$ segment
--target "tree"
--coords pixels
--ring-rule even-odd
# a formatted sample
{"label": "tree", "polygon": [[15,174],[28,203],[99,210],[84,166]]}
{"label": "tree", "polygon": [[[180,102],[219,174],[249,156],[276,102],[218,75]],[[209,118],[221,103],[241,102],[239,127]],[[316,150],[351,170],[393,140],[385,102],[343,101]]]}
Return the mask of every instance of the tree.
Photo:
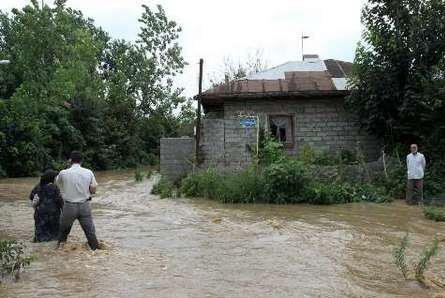
{"label": "tree", "polygon": [[40,8],[36,0],[21,10],[14,9],[11,15],[1,12],[0,17],[0,56],[9,58],[13,63],[0,70],[0,85],[5,86],[0,94],[2,101],[2,118],[0,122],[0,128],[4,136],[4,141],[0,150],[0,159],[2,167],[10,176],[31,175],[67,155],[72,148],[94,147],[100,134],[100,126],[96,125],[100,110],[90,108],[99,106],[103,95],[101,91],[102,83],[96,71],[98,58],[107,41],[106,35],[99,29],[95,28],[91,21],[84,18],[81,12],[66,8],[61,4],[52,8],[48,6]]}
{"label": "tree", "polygon": [[268,64],[263,55],[263,53],[261,50],[257,50],[252,54],[250,52],[244,62],[239,61],[236,64],[230,56],[225,57],[223,63],[221,71],[212,74],[210,81],[211,86],[215,87],[223,83],[226,83],[231,81],[245,78],[248,74],[257,73],[266,69]]}
{"label": "tree", "polygon": [[346,101],[351,110],[358,114],[363,125],[371,132],[383,138],[391,147],[398,143],[418,142],[428,146],[432,153],[440,154],[444,150],[445,120],[441,116],[445,111],[444,89],[445,85],[444,71],[445,53],[445,2],[441,0],[405,0],[401,1],[391,0],[369,0],[362,12],[362,22],[364,26],[363,39],[357,49],[353,73],[350,79],[351,95]]}
{"label": "tree", "polygon": [[140,21],[141,29],[137,42],[132,43],[121,40],[113,40],[90,19],[84,17],[81,12],[67,7],[64,0],[57,0],[52,7],[46,6],[40,7],[36,0],[32,1],[22,9],[13,9],[11,13],[0,12],[0,58],[12,60],[11,64],[0,67],[0,175],[21,176],[36,174],[47,166],[60,168],[71,150],[83,150],[86,164],[96,169],[106,169],[132,166],[154,160],[153,154],[158,154],[159,137],[177,135],[183,126],[190,103],[181,94],[182,90],[173,86],[173,77],[182,71],[185,64],[177,41],[181,28],[168,18],[160,5],[155,12],[145,5]]}

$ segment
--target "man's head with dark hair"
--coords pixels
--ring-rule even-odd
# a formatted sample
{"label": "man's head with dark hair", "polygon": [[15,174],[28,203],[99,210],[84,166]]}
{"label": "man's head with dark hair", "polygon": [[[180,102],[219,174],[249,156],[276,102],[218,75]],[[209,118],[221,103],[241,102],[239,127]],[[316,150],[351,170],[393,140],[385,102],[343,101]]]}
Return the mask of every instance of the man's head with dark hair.
{"label": "man's head with dark hair", "polygon": [[82,162],[82,155],[80,151],[72,151],[71,156],[70,154],[70,159],[71,163],[76,164],[78,164]]}

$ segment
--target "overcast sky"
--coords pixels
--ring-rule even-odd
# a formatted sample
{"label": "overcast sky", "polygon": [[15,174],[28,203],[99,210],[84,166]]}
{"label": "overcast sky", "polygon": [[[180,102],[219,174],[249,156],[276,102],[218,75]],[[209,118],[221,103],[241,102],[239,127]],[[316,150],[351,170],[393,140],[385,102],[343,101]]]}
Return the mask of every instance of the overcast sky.
{"label": "overcast sky", "polygon": [[[198,65],[199,57],[204,59],[205,78],[206,86],[210,75],[221,71],[224,57],[230,57],[234,61],[244,61],[258,50],[262,50],[263,56],[270,67],[292,60],[301,60],[301,32],[311,37],[305,40],[305,53],[317,53],[322,58],[331,58],[352,61],[356,45],[360,38],[361,29],[360,20],[360,12],[362,0],[163,0],[154,1],[142,0],[69,0],[67,5],[82,10],[85,15],[94,19],[96,23],[110,33],[112,37],[134,40],[139,30],[138,19],[142,12],[141,3],[154,7],[157,3],[163,6],[169,18],[176,21],[183,29],[180,41],[185,59],[190,64],[184,69],[184,74],[177,78],[176,85],[185,87],[185,95],[191,96],[197,93]],[[21,7],[30,2],[27,0],[0,0],[0,10],[9,10],[14,7]],[[50,5],[54,0],[44,0]]]}

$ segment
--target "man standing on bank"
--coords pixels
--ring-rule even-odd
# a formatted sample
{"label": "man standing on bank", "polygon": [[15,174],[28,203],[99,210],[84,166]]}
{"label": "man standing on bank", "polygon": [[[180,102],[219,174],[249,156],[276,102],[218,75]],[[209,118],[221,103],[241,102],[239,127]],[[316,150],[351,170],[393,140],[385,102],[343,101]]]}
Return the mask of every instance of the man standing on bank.
{"label": "man standing on bank", "polygon": [[411,205],[423,203],[423,181],[426,164],[425,156],[419,152],[417,144],[411,144],[410,149],[411,153],[407,157],[407,171],[408,179],[407,183],[406,202]]}
{"label": "man standing on bank", "polygon": [[60,228],[58,247],[62,247],[66,242],[74,221],[78,220],[86,236],[89,245],[92,250],[98,249],[98,241],[95,234],[95,228],[92,217],[90,203],[91,194],[95,193],[98,184],[92,171],[81,166],[82,160],[82,154],[78,151],[72,151],[70,160],[71,167],[60,172],[56,179],[56,183],[60,188],[64,204]]}

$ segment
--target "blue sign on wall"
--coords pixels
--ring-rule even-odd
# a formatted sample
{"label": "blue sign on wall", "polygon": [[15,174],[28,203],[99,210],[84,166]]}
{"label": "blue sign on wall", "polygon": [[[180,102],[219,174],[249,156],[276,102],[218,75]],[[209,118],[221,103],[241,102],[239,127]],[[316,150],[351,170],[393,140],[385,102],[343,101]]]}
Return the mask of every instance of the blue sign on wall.
{"label": "blue sign on wall", "polygon": [[240,119],[240,125],[245,128],[249,128],[256,127],[257,125],[257,119],[252,117],[247,117],[249,118],[244,118]]}

